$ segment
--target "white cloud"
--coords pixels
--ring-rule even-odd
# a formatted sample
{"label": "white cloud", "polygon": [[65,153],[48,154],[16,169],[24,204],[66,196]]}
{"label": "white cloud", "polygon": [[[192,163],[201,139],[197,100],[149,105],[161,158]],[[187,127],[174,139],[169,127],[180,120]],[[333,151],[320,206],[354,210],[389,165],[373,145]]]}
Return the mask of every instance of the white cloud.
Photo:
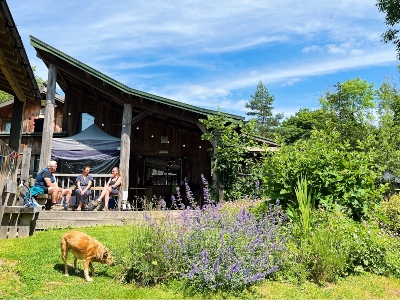
{"label": "white cloud", "polygon": [[396,63],[394,46],[380,43],[381,33],[385,31],[384,15],[378,12],[374,0],[341,0],[333,1],[311,0],[304,1],[292,0],[270,1],[261,0],[215,1],[206,0],[178,1],[115,0],[111,2],[103,0],[68,0],[40,0],[33,9],[30,0],[7,0],[32,65],[38,67],[36,72],[41,78],[47,79],[47,69],[29,44],[30,34],[90,66],[131,87],[187,103],[214,109],[217,105],[228,110],[243,111],[244,102],[248,97],[247,89],[254,89],[260,79],[265,84],[286,87],[300,86],[306,78],[335,74],[343,71]]}

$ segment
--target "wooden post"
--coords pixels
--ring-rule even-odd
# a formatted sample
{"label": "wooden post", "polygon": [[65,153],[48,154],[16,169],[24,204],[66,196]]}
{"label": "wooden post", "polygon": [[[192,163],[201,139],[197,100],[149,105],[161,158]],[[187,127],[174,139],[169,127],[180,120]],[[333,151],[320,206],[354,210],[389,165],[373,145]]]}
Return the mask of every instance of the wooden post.
{"label": "wooden post", "polygon": [[29,183],[29,175],[30,167],[31,153],[31,149],[30,147],[26,147],[25,149],[24,147],[23,153],[21,169],[21,178],[20,176],[21,181],[25,181],[25,182]]}
{"label": "wooden post", "polygon": [[21,144],[23,118],[25,106],[25,102],[21,101],[16,97],[14,97],[14,101],[12,109],[12,116],[10,134],[9,143],[9,147],[15,151],[19,153],[20,144]]}
{"label": "wooden post", "polygon": [[[131,133],[132,111],[132,105],[125,103],[124,106],[122,125],[121,136],[120,164],[120,169],[122,176],[122,191],[129,191],[129,170],[130,150],[131,140],[130,142]],[[120,200],[118,203],[119,209],[120,209],[122,197],[121,198],[122,194],[120,194]]]}
{"label": "wooden post", "polygon": [[57,70],[54,65],[50,64],[48,71],[48,80],[46,100],[45,113],[42,136],[42,144],[40,158],[39,166],[39,170],[41,170],[47,166],[51,158],[52,141],[54,129],[54,114],[55,102],[56,84]]}
{"label": "wooden post", "polygon": [[62,130],[64,133],[66,130],[68,135],[67,127],[68,129],[69,114],[69,110],[71,99],[69,89],[63,92],[65,92],[64,102],[62,114]]}

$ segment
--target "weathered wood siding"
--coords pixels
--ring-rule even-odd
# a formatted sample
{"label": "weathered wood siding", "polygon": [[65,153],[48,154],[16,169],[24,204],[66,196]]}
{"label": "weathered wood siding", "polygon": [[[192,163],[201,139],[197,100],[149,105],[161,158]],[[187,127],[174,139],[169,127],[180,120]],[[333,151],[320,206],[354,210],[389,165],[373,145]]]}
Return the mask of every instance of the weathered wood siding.
{"label": "weathered wood siding", "polygon": [[[30,103],[26,103],[23,120],[23,124],[22,133],[30,133],[34,132],[34,121],[38,119],[42,119],[44,115],[40,114],[42,108],[44,114],[44,107],[41,106],[41,101],[37,101],[34,105]],[[12,117],[12,104],[7,106],[0,108],[0,134],[5,132],[6,123],[11,121]],[[57,101],[55,111],[55,119],[54,132],[58,133],[62,132],[62,121],[63,117],[62,112],[62,108],[63,104]]]}

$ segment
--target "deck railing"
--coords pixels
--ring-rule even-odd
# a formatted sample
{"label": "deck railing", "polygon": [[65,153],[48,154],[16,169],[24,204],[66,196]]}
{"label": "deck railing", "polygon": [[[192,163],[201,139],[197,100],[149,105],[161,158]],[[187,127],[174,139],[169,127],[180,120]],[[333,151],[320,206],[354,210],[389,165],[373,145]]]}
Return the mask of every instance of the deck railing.
{"label": "deck railing", "polygon": [[5,142],[0,141],[0,181],[6,179],[7,179],[15,181],[16,180],[16,176],[19,163],[19,160],[18,153],[14,151],[4,143]]}
{"label": "deck railing", "polygon": [[[100,195],[103,188],[111,176],[110,174],[90,174],[93,178],[93,183],[91,189],[93,194],[93,198],[97,198]],[[54,173],[53,175],[55,176],[59,186],[63,188],[69,188],[73,190],[73,192],[76,188],[76,182],[75,184],[76,179],[80,174],[68,174]]]}

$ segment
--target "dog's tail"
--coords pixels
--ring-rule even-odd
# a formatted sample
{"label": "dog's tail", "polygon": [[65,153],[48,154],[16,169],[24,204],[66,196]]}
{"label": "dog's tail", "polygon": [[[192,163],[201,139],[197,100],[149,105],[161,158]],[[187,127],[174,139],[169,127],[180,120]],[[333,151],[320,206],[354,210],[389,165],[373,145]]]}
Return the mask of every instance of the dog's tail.
{"label": "dog's tail", "polygon": [[66,239],[63,237],[62,237],[60,246],[61,250],[62,260],[65,262],[67,260],[68,252],[68,247]]}

